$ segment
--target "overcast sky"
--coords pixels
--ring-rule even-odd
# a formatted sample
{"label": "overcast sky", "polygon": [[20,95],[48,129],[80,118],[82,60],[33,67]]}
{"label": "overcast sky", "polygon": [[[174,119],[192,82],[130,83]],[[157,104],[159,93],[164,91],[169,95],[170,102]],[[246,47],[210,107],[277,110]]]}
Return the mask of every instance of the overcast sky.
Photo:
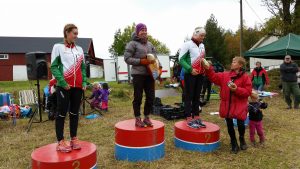
{"label": "overcast sky", "polygon": [[[105,58],[109,57],[108,47],[112,44],[115,31],[119,28],[123,29],[134,22],[138,23],[142,22],[146,24],[151,35],[166,44],[170,49],[173,55],[181,45],[185,37],[191,34],[194,28],[198,26],[204,26],[210,15],[214,14],[220,26],[226,29],[237,30],[239,26],[239,0],[67,0],[49,0],[45,1],[39,0],[0,0],[1,13],[0,18],[1,23],[0,30],[0,36],[22,36],[45,37],[63,37],[62,29],[66,23],[73,23],[77,25],[79,29],[79,37],[84,37],[93,38],[95,51],[97,57]],[[247,0],[259,17],[257,17],[244,0],[243,9],[244,18],[247,26],[252,26],[259,24],[271,15],[262,4],[261,0]]]}

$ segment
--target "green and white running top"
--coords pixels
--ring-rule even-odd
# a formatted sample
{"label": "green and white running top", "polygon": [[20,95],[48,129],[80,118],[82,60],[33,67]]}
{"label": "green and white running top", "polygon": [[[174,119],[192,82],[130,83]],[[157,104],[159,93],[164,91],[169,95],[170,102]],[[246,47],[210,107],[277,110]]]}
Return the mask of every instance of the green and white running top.
{"label": "green and white running top", "polygon": [[202,68],[201,63],[201,59],[204,58],[205,58],[205,47],[203,43],[200,43],[199,46],[192,40],[188,40],[190,41],[185,42],[181,48],[180,51],[179,58],[179,62],[182,67],[183,68],[185,73],[191,73],[193,68],[194,69],[200,74],[203,74],[205,70],[205,69]]}
{"label": "green and white running top", "polygon": [[62,43],[58,43],[54,45],[51,56],[51,71],[53,75],[57,81],[57,86],[64,87],[68,86],[67,85],[67,84],[71,87],[81,88],[86,85],[86,68],[84,58],[84,54],[82,48],[79,46],[72,44],[71,45]]}

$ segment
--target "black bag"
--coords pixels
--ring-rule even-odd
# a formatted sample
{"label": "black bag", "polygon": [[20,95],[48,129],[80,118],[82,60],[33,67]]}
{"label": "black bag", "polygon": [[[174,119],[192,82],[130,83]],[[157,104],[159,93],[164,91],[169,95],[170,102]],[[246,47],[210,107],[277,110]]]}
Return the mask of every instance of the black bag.
{"label": "black bag", "polygon": [[178,119],[185,118],[184,112],[184,108],[182,106],[178,107],[173,107],[169,105],[164,105],[166,106],[162,106],[161,111],[161,116],[168,120]]}
{"label": "black bag", "polygon": [[160,115],[161,113],[161,109],[163,105],[161,102],[161,99],[157,97],[155,97],[153,106],[153,110],[152,114],[156,115]]}

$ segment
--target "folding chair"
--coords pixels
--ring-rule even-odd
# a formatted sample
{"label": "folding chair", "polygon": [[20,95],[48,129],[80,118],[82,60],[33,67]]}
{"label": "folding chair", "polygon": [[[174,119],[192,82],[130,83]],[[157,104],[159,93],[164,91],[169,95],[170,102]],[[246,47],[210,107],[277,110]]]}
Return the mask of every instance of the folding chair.
{"label": "folding chair", "polygon": [[83,92],[83,96],[81,102],[80,110],[79,110],[81,114],[82,115],[86,115],[91,114],[96,112],[97,113],[102,116],[103,115],[100,109],[96,108],[95,106],[94,110],[93,108],[91,112],[87,113],[86,112],[86,103],[91,106],[91,100],[90,102],[86,96],[85,98],[85,92]]}
{"label": "folding chair", "polygon": [[19,92],[19,104],[20,106],[24,106],[27,105],[32,107],[32,113],[29,121],[28,124],[27,132],[29,131],[33,122],[34,117],[37,112],[38,114],[42,112],[39,112],[39,108],[38,99],[36,94],[34,90],[22,90],[20,91]]}

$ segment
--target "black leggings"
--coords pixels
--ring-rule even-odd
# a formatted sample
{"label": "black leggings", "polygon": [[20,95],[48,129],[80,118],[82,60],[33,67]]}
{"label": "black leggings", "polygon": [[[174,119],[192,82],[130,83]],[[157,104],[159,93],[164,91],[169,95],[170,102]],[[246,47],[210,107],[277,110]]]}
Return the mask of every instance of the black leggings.
{"label": "black leggings", "polygon": [[[230,135],[231,141],[235,141],[236,139],[235,132],[234,128],[233,119],[227,118],[226,119],[227,126],[229,137]],[[237,120],[237,123],[239,135],[240,138],[243,138],[245,133],[245,128],[244,121],[240,120]]]}
{"label": "black leggings", "polygon": [[56,128],[56,136],[58,141],[64,139],[64,125],[65,119],[67,112],[69,112],[70,126],[70,134],[71,138],[75,137],[77,136],[77,132],[79,115],[79,109],[81,102],[83,91],[81,88],[72,88],[68,90],[65,90],[65,89],[61,87],[57,87],[56,89],[57,97],[57,114],[55,126]]}
{"label": "black leggings", "polygon": [[144,91],[146,95],[146,98],[144,108],[144,115],[147,116],[151,113],[153,112],[153,106],[155,95],[155,83],[152,77],[148,75],[133,75],[134,96],[133,104],[134,114],[135,117],[139,117],[141,115],[140,111],[141,103],[142,105],[143,91]]}
{"label": "black leggings", "polygon": [[202,75],[198,75],[194,76],[190,74],[185,74],[184,77],[184,86],[185,100],[184,104],[185,108],[185,116],[188,117],[195,116],[199,116],[200,96],[203,84],[203,77]]}
{"label": "black leggings", "polygon": [[212,85],[208,78],[209,77],[205,77],[204,75],[204,78],[203,87],[201,93],[203,100],[206,92],[207,92],[207,96],[206,101],[209,101],[210,100],[211,90],[211,85]]}

